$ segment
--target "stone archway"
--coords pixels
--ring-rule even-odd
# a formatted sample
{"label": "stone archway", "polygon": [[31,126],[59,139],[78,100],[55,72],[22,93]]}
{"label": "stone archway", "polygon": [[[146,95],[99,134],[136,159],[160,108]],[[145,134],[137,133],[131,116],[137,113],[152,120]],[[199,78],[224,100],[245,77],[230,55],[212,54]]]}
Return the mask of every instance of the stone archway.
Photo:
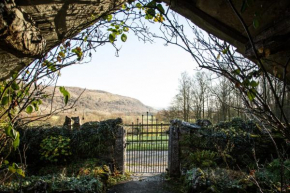
{"label": "stone archway", "polygon": [[[57,1],[53,2],[44,0],[43,1],[33,0],[13,0],[6,3],[2,2],[1,7],[0,26],[1,30],[0,37],[3,40],[0,44],[0,79],[2,80],[8,77],[13,71],[21,69],[30,63],[36,58],[40,57],[41,53],[45,53],[55,46],[59,44],[64,40],[75,35],[81,30],[98,21],[91,18],[92,14],[100,15],[112,12],[118,9],[124,1],[114,1],[106,0],[101,2],[94,0],[84,1],[80,0],[70,1]],[[257,1],[251,4],[245,4],[246,0],[242,1],[214,0],[210,1],[196,0],[193,1],[183,0],[174,1],[164,0],[173,10],[187,18],[200,27],[235,46],[243,55],[251,60],[255,59],[253,52],[249,43],[249,39],[241,23],[234,13],[228,2],[233,2],[233,5],[239,12],[250,32],[257,49],[262,48],[270,48],[270,53],[267,59],[275,62],[265,64],[266,70],[273,74],[273,69],[277,70],[278,74],[283,74],[283,66],[285,66],[289,56],[290,42],[290,26],[289,22],[290,12],[290,1],[284,0],[278,2],[262,0]],[[259,12],[259,28],[253,28],[253,19],[255,19],[255,12]],[[290,74],[286,74],[286,79],[290,83]]]}

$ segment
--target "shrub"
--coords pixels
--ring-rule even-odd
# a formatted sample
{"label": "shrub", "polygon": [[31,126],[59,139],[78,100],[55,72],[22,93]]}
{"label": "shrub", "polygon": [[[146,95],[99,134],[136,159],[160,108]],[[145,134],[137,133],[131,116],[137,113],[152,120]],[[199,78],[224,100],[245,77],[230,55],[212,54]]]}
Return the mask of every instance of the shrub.
{"label": "shrub", "polygon": [[[56,192],[67,192],[65,191],[80,193],[100,193],[104,192],[104,188],[103,183],[99,180],[101,179],[91,176],[70,177],[60,176],[54,176],[48,175],[46,176],[34,176],[28,177],[23,179],[22,186],[23,192],[45,192],[49,193]],[[12,191],[20,189],[19,181],[14,181],[0,186],[1,191]]]}
{"label": "shrub", "polygon": [[229,170],[220,168],[210,169],[210,168],[203,170],[199,168],[193,168],[190,170],[188,170],[185,176],[184,183],[188,193],[200,192],[201,193],[215,192],[218,193],[232,193],[237,192],[241,193],[252,192],[257,192],[257,188],[249,179],[245,173],[238,171]]}
{"label": "shrub", "polygon": [[[274,191],[281,191],[280,186],[281,188],[281,177],[283,177],[284,182],[284,186],[288,186],[288,192],[290,188],[290,160],[288,159],[283,162],[283,165],[282,162],[279,160],[281,159],[274,159],[273,161],[268,164],[267,165],[266,167],[255,173],[255,174],[257,178],[264,188],[266,188],[270,189]],[[281,169],[283,169],[283,173],[281,175]],[[282,168],[281,166],[282,164]]]}
{"label": "shrub", "polygon": [[70,143],[70,139],[66,137],[60,136],[55,137],[51,136],[42,140],[41,144],[40,145],[40,149],[41,159],[46,160],[52,163],[62,163],[67,161],[70,155],[72,155],[69,143]]}
{"label": "shrub", "polygon": [[216,159],[218,154],[215,152],[208,150],[204,150],[202,151],[197,151],[189,155],[188,159],[192,166],[203,168],[211,167],[216,165],[215,159]]}

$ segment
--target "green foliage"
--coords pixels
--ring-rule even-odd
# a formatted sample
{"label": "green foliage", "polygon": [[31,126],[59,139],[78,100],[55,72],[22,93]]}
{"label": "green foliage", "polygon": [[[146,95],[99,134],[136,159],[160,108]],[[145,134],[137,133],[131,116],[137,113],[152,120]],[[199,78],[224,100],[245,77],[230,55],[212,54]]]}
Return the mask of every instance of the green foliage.
{"label": "green foliage", "polygon": [[42,140],[41,144],[40,145],[40,149],[41,159],[46,160],[52,163],[62,162],[66,162],[69,156],[72,155],[70,148],[70,139],[65,137],[59,136],[55,137],[51,136]]}
{"label": "green foliage", "polygon": [[[33,190],[38,191],[51,193],[54,192],[65,192],[67,191],[79,193],[102,193],[104,188],[103,184],[99,178],[96,178],[92,176],[67,177],[61,175],[59,176],[54,176],[48,175],[46,176],[33,176],[24,178],[22,182],[22,189],[26,192]],[[0,189],[4,191],[12,191],[17,190],[21,187],[18,181],[12,181],[12,182],[0,185]]]}
{"label": "green foliage", "polygon": [[62,86],[60,87],[59,88],[60,92],[63,94],[64,100],[65,105],[67,105],[68,101],[70,97],[70,93],[65,89],[66,88]]}
{"label": "green foliage", "polygon": [[112,23],[111,25],[112,27],[106,30],[112,33],[109,34],[109,41],[112,43],[116,40],[117,36],[121,35],[121,40],[122,42],[126,42],[127,38],[127,34],[126,36],[125,32],[127,33],[129,30],[128,26],[125,25],[124,22],[121,22],[117,23]]}
{"label": "green foliage", "polygon": [[[108,156],[108,152],[112,152],[115,141],[116,132],[118,131],[119,125],[122,121],[121,119],[113,119],[90,125],[83,125],[80,130],[71,130],[64,128],[59,127],[45,128],[18,128],[20,135],[20,149],[24,149],[24,145],[29,146],[26,152],[27,159],[26,160],[29,165],[36,165],[40,166],[44,164],[43,162],[48,160],[42,158],[42,161],[39,157],[43,157],[39,151],[41,142],[42,144],[44,139],[48,139],[51,137],[58,139],[61,135],[63,139],[67,138],[70,139],[69,143],[70,151],[73,155],[69,156],[70,160],[74,160],[92,158],[98,158],[101,156]],[[9,159],[14,160],[18,163],[17,155],[14,153],[9,156]],[[64,160],[60,158],[59,162],[51,162],[55,164],[60,164]],[[57,147],[56,143],[54,149],[51,147],[50,151],[53,151]]]}
{"label": "green foliage", "polygon": [[200,151],[197,151],[193,153],[190,153],[189,158],[188,156],[189,163],[193,164],[191,166],[191,167],[195,166],[196,167],[204,168],[216,166],[216,164],[215,160],[218,156],[219,155],[215,152],[208,150],[204,150]]}
{"label": "green foliage", "polygon": [[279,159],[274,159],[273,161],[266,165],[266,167],[256,172],[255,174],[260,183],[263,183],[264,186],[266,186],[274,191],[280,191],[281,182],[281,178],[285,179],[284,180],[284,185],[285,183],[288,187],[290,184],[290,160],[288,159],[284,160],[283,162]]}
{"label": "green foliage", "polygon": [[26,111],[29,115],[30,114],[33,112],[33,108],[30,104],[26,109]]}
{"label": "green foliage", "polygon": [[16,173],[21,176],[24,177],[25,177],[25,173],[23,169],[15,163],[12,163],[12,164],[8,166],[8,170],[12,173],[15,174]]}
{"label": "green foliage", "polygon": [[229,193],[238,192],[242,193],[251,192],[256,192],[257,188],[247,177],[245,173],[239,171],[229,170],[218,168],[202,170],[199,168],[193,168],[187,171],[184,180],[184,184],[186,188],[187,192],[195,192],[206,193],[210,192],[221,193]]}
{"label": "green foliage", "polygon": [[14,129],[12,124],[10,123],[8,123],[5,128],[5,134],[13,140],[13,146],[15,151],[18,147],[20,143],[20,136],[19,132]]}
{"label": "green foliage", "polygon": [[[158,3],[154,0],[146,4],[143,8],[143,9],[145,12],[145,19],[149,20],[153,20],[154,22],[158,22],[162,23],[165,19],[163,15],[165,14],[165,11],[162,5],[163,4]],[[157,11],[159,12],[156,12]]]}
{"label": "green foliage", "polygon": [[82,49],[79,47],[77,47],[73,49],[72,48],[71,52],[76,54],[77,56],[77,60],[80,61],[82,59],[83,53]]}
{"label": "green foliage", "polygon": [[[235,167],[237,164],[242,167],[249,164],[255,162],[253,152],[254,146],[256,151],[260,151],[260,146],[254,143],[258,139],[253,139],[251,133],[257,130],[256,124],[251,121],[244,122],[241,118],[234,118],[229,122],[221,122],[216,125],[211,127],[194,130],[193,129],[190,135],[183,136],[183,139],[180,143],[182,150],[181,156],[181,160],[182,167],[188,168],[190,166],[189,157],[193,154],[198,152],[207,151],[214,152],[219,156],[216,156],[214,161],[218,166],[223,167]],[[270,155],[266,155],[256,155],[264,161],[266,157],[270,157]],[[268,148],[272,143],[265,142],[261,147],[266,144]],[[201,162],[196,166],[203,167]],[[205,164],[205,165],[209,164],[210,166],[213,162],[205,163]]]}

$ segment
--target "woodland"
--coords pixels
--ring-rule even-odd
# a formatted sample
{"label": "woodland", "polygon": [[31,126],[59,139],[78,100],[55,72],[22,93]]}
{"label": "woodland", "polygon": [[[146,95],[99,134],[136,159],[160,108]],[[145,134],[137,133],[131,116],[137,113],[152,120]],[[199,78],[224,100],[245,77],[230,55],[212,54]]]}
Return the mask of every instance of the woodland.
{"label": "woodland", "polygon": [[[110,157],[103,156],[115,153],[113,148],[117,129],[122,126],[122,120],[114,119],[91,123],[78,129],[72,129],[65,127],[28,127],[35,121],[44,121],[54,115],[74,108],[82,93],[73,100],[66,87],[55,87],[61,70],[75,64],[82,64],[88,62],[96,50],[102,49],[102,45],[108,44],[114,47],[116,55],[121,54],[118,42],[126,42],[128,33],[134,33],[140,41],[153,43],[155,38],[163,40],[165,45],[176,45],[189,54],[202,71],[192,76],[187,72],[182,73],[179,82],[179,92],[174,99],[170,108],[160,111],[155,115],[159,120],[168,121],[176,119],[200,125],[200,129],[192,130],[189,135],[184,137],[181,143],[181,176],[169,176],[167,180],[174,179],[179,181],[180,190],[184,192],[290,192],[290,161],[289,157],[290,137],[290,116],[289,107],[290,101],[288,65],[290,61],[288,42],[289,32],[286,24],[280,26],[280,22],[289,16],[289,4],[286,3],[288,11],[278,11],[282,16],[266,26],[267,10],[257,9],[270,2],[245,0],[239,2],[228,0],[223,3],[239,24],[237,30],[243,31],[242,41],[247,42],[245,52],[241,51],[240,43],[211,31],[204,31],[190,19],[181,24],[178,3],[173,2],[147,1],[109,2],[81,1],[37,4],[33,1],[4,0],[0,4],[1,71],[0,98],[0,192],[106,192],[107,188],[121,181],[129,178],[129,174],[120,172]],[[54,100],[56,89],[62,94],[62,105],[54,106],[52,102],[48,107],[49,111],[44,114],[38,113],[44,99]],[[159,31],[150,31],[149,25],[158,25]],[[54,86],[51,93],[44,92],[48,86]],[[202,124],[205,119],[215,124]],[[86,7],[90,7],[88,14],[83,14]],[[261,37],[256,33],[264,30]],[[60,19],[51,19],[52,15]]]}

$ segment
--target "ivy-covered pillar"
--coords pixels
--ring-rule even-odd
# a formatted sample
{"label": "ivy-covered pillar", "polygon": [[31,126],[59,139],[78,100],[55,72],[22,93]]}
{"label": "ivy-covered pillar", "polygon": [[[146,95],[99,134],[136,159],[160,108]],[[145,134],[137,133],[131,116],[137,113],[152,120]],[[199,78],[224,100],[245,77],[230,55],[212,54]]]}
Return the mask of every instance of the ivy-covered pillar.
{"label": "ivy-covered pillar", "polygon": [[125,170],[126,151],[125,146],[126,140],[125,142],[126,132],[126,131],[122,126],[118,126],[116,134],[116,138],[114,152],[114,158],[117,169],[123,174],[124,174]]}
{"label": "ivy-covered pillar", "polygon": [[169,175],[172,177],[181,175],[180,174],[180,169],[179,150],[179,128],[173,125],[172,126],[172,121],[169,130],[169,140],[168,161],[168,165]]}
{"label": "ivy-covered pillar", "polygon": [[176,177],[181,175],[181,155],[183,151],[184,147],[181,143],[184,139],[184,137],[190,135],[191,130],[194,129],[198,129],[201,127],[195,124],[191,124],[180,120],[175,119],[170,121],[171,125],[169,129],[169,144],[168,161],[168,165],[169,175],[172,177]]}

